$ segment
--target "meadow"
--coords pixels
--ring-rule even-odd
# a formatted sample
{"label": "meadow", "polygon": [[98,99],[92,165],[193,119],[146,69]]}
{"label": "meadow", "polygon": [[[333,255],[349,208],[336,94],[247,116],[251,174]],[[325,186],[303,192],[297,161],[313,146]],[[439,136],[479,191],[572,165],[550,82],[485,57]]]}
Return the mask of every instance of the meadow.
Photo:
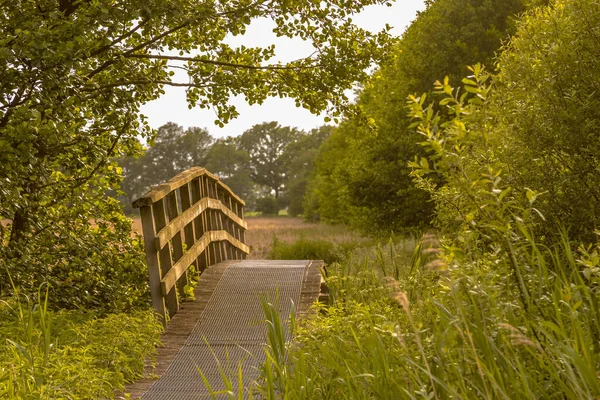
{"label": "meadow", "polygon": [[251,249],[249,259],[262,259],[271,258],[274,248],[274,244],[280,248],[300,241],[325,242],[338,246],[351,243],[354,244],[361,244],[370,243],[371,240],[355,232],[351,231],[343,225],[334,225],[305,222],[302,218],[282,217],[250,217],[246,219],[248,226],[248,230],[246,234],[246,243]]}

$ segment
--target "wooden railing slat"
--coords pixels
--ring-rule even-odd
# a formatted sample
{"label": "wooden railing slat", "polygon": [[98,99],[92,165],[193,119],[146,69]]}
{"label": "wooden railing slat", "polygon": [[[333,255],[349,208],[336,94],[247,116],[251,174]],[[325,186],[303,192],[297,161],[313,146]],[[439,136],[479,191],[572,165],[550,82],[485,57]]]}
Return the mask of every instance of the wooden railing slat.
{"label": "wooden railing slat", "polygon": [[[180,260],[183,255],[183,242],[182,240],[181,227],[173,237],[171,242],[173,251],[172,255],[173,259],[173,263],[176,264]],[[170,221],[178,217],[179,211],[177,195],[177,191],[173,191],[168,195],[166,196],[167,210],[167,214]],[[183,295],[184,291],[184,287],[188,284],[187,278],[187,274],[185,272],[178,281],[179,294]]]}
{"label": "wooden railing slat", "polygon": [[225,184],[221,182],[218,177],[205,170],[204,168],[197,167],[193,167],[177,175],[170,180],[158,186],[133,202],[133,208],[139,208],[151,205],[167,196],[171,192],[177,189],[183,185],[200,176],[206,176],[218,182],[221,187],[228,192],[239,202],[245,206],[244,200],[239,197]]}
{"label": "wooden railing slat", "polygon": [[[195,241],[195,232],[194,222],[195,218],[191,218],[189,222],[185,225],[184,230],[184,241],[187,249],[190,249],[194,245]],[[190,187],[191,182],[180,188],[181,198],[182,215],[179,217],[182,217],[185,213],[192,205]],[[198,264],[197,260],[194,260],[191,264],[195,267],[196,273],[199,273]]]}
{"label": "wooden railing slat", "polygon": [[194,244],[163,278],[162,281],[162,294],[168,293],[179,278],[189,267],[192,263],[208,246],[210,244],[211,238],[210,232],[207,232]]}
{"label": "wooden railing slat", "polygon": [[[164,198],[154,203],[152,207],[155,226],[156,230],[162,229],[166,224],[166,217],[164,203]],[[166,275],[172,267],[172,259],[170,246],[165,246],[158,251],[162,276]],[[178,302],[176,292],[170,292],[165,297],[165,302],[170,316],[173,317],[178,310]]]}
{"label": "wooden railing slat", "polygon": [[188,209],[172,221],[157,234],[155,239],[156,247],[160,249],[173,238],[173,236],[207,209],[219,210],[233,220],[244,229],[247,229],[247,222],[239,218],[230,210],[218,200],[207,198],[200,200],[200,206]]}
{"label": "wooden railing slat", "polygon": [[[151,295],[154,310],[158,314],[159,318],[164,325],[166,322],[166,308],[164,298],[161,292],[161,273],[157,251],[153,241],[147,240],[145,242],[145,250],[148,266]],[[141,216],[143,233],[145,237],[153,237],[155,232],[153,215],[152,214],[152,207],[146,206],[141,208],[140,212]]]}

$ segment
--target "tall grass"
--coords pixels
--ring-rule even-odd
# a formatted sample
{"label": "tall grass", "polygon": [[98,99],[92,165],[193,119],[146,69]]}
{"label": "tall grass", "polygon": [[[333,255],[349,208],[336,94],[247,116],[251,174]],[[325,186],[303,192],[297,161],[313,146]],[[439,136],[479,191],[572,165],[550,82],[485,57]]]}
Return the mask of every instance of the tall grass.
{"label": "tall grass", "polygon": [[365,238],[341,225],[332,225],[308,223],[299,218],[280,217],[276,218],[248,218],[248,230],[246,234],[246,244],[250,246],[251,252],[249,258],[256,259],[272,258],[274,239],[276,237],[279,244],[290,245],[295,243],[300,240],[321,241],[325,241],[336,246],[351,243],[363,245],[367,243],[372,243],[372,240]]}
{"label": "tall grass", "polygon": [[145,366],[145,359],[154,354],[162,327],[150,311],[110,315],[96,319],[93,314],[75,311],[65,311],[53,312],[48,309],[48,291],[43,291],[38,296],[38,301],[34,302],[18,293],[0,303],[0,398],[9,400],[18,399],[91,399],[114,398],[116,391],[123,389],[125,383],[141,377]]}
{"label": "tall grass", "polygon": [[[594,399],[600,396],[599,371],[600,318],[598,302],[597,248],[584,248],[574,251],[565,236],[553,247],[539,246],[530,236],[518,246],[513,245],[509,253],[495,252],[458,260],[451,246],[442,246],[435,238],[426,237],[411,256],[407,250],[409,246],[389,244],[355,256],[350,260],[330,267],[328,282],[334,303],[300,325],[286,359],[274,356],[268,358],[263,393],[268,398],[297,399],[482,399]],[[269,339],[271,355],[280,354]]]}

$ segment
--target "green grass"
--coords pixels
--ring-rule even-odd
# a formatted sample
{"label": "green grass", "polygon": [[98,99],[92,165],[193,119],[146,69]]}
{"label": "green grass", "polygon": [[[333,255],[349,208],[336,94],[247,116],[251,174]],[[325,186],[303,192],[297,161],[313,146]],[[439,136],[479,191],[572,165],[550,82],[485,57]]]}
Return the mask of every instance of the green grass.
{"label": "green grass", "polygon": [[364,244],[364,243],[354,241],[335,243],[321,239],[311,239],[301,238],[292,243],[288,243],[280,240],[274,235],[272,246],[268,258],[276,260],[322,260],[328,265],[337,262],[346,257],[352,251]]}
{"label": "green grass", "polygon": [[[410,242],[357,251],[349,258],[330,267],[328,282],[334,302],[296,328],[295,344],[287,347],[283,357],[280,341],[269,336],[268,361],[263,370],[262,396],[271,399],[540,399],[591,399],[600,397],[599,358],[600,318],[598,303],[599,278],[597,248],[575,252],[565,240],[551,248],[539,246],[530,239],[512,250],[511,254],[480,254],[476,257],[458,260],[452,248],[440,246],[435,238],[428,237],[416,246]],[[268,326],[275,326],[273,312],[266,312]],[[270,336],[277,335],[277,329],[270,328]],[[525,302],[520,300],[522,291],[527,294]]]}
{"label": "green grass", "polygon": [[47,307],[47,299],[42,292],[40,301],[34,304],[26,299],[15,296],[0,303],[0,399],[91,399],[114,398],[116,391],[123,389],[125,383],[142,377],[146,359],[154,354],[162,328],[150,311],[140,311],[129,314],[115,314],[97,318],[92,314],[79,311],[50,311]]}

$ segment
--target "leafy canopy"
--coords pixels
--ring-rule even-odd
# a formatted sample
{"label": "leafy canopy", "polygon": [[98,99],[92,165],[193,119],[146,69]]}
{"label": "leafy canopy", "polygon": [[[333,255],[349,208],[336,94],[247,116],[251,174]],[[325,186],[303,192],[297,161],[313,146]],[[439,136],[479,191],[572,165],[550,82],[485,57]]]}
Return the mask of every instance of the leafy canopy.
{"label": "leafy canopy", "polygon": [[280,126],[276,121],[255,125],[250,129],[244,132],[239,139],[240,146],[247,152],[250,160],[250,167],[252,179],[256,183],[267,187],[275,193],[277,199],[287,180],[286,161],[284,154],[287,147],[298,140],[301,135],[300,131],[294,128]]}

